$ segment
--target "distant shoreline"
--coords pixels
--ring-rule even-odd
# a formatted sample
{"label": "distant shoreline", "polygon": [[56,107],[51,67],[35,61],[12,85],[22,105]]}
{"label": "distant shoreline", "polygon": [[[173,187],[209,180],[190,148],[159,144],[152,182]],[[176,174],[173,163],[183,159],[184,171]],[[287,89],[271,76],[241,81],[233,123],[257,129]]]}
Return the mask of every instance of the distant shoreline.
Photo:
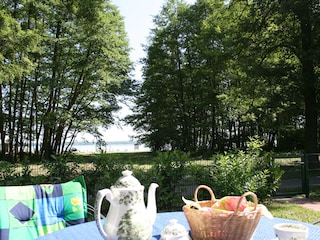
{"label": "distant shoreline", "polygon": [[93,153],[98,153],[102,152],[105,153],[136,152],[150,152],[150,148],[147,147],[143,144],[137,144],[136,142],[128,141],[115,141],[113,142],[109,141],[111,142],[106,142],[106,145],[99,148],[96,143],[88,142],[75,142],[72,147],[72,152],[77,153],[84,153],[88,154]]}

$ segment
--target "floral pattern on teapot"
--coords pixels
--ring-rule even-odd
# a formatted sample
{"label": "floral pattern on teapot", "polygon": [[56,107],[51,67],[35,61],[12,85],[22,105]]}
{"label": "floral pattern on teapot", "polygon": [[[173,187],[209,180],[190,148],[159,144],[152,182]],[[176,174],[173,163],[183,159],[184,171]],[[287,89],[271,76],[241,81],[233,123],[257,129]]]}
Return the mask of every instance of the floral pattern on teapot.
{"label": "floral pattern on teapot", "polygon": [[129,206],[133,204],[135,204],[140,201],[141,201],[141,198],[139,197],[140,193],[136,192],[126,192],[128,193],[121,192],[120,195],[119,200],[119,204],[123,204],[127,206]]}
{"label": "floral pattern on teapot", "polygon": [[152,235],[152,233],[150,230],[149,226],[147,227],[145,226],[149,224],[146,221],[143,225],[142,222],[136,221],[132,221],[132,216],[133,216],[138,213],[134,209],[130,209],[123,215],[119,223],[119,227],[117,233],[117,235],[120,237],[117,239],[122,240],[133,240],[150,239]]}

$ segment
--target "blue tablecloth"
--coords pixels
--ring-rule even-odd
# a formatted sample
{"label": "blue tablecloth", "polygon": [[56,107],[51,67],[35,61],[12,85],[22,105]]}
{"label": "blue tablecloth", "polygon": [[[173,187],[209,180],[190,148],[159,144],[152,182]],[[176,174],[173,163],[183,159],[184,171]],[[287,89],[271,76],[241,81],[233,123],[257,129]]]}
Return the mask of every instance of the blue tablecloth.
{"label": "blue tablecloth", "polygon": [[[48,235],[38,238],[38,240],[99,240],[103,240],[97,228],[95,221],[93,221],[63,229]],[[309,227],[309,236],[308,240],[320,240],[320,227],[313,225],[296,221],[278,218],[270,219],[262,216],[259,223],[255,233],[253,236],[253,240],[274,240],[275,238],[273,227],[276,223],[288,222],[295,223],[299,223],[305,225]],[[166,213],[158,213],[156,221],[153,228],[153,239],[160,239],[161,232],[169,223],[169,219],[177,219],[179,223],[185,226],[189,230],[189,226],[183,212],[168,212]]]}

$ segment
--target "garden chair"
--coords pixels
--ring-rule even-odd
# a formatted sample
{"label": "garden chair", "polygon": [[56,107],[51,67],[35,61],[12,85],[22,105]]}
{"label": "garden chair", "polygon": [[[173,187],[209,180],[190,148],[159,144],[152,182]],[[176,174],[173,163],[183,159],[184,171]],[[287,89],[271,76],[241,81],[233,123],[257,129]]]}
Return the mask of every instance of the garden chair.
{"label": "garden chair", "polygon": [[4,186],[0,187],[0,239],[3,240],[30,240],[61,229],[73,225],[85,222],[88,210],[87,203],[86,186],[83,176],[81,176],[69,182],[58,184],[51,184],[20,186]]}
{"label": "garden chair", "polygon": [[[87,221],[90,221],[95,220],[95,207],[89,204],[87,204],[88,212],[87,210],[88,218],[87,216]],[[102,219],[106,217],[102,214],[100,214],[101,218]]]}

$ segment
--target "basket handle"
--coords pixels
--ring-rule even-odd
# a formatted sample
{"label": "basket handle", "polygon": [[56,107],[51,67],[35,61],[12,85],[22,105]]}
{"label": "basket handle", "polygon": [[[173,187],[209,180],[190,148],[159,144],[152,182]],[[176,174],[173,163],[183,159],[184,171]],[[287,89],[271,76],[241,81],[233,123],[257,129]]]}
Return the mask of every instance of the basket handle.
{"label": "basket handle", "polygon": [[211,197],[211,201],[215,202],[216,200],[215,196],[211,188],[205,185],[199,185],[196,189],[194,193],[194,201],[197,202],[198,202],[198,191],[202,188],[206,189],[209,193]]}
{"label": "basket handle", "polygon": [[235,213],[238,213],[240,204],[242,202],[243,198],[246,198],[248,196],[252,196],[254,200],[254,207],[253,211],[255,211],[257,207],[258,203],[258,199],[256,194],[252,192],[248,192],[244,193],[239,199],[236,207]]}

